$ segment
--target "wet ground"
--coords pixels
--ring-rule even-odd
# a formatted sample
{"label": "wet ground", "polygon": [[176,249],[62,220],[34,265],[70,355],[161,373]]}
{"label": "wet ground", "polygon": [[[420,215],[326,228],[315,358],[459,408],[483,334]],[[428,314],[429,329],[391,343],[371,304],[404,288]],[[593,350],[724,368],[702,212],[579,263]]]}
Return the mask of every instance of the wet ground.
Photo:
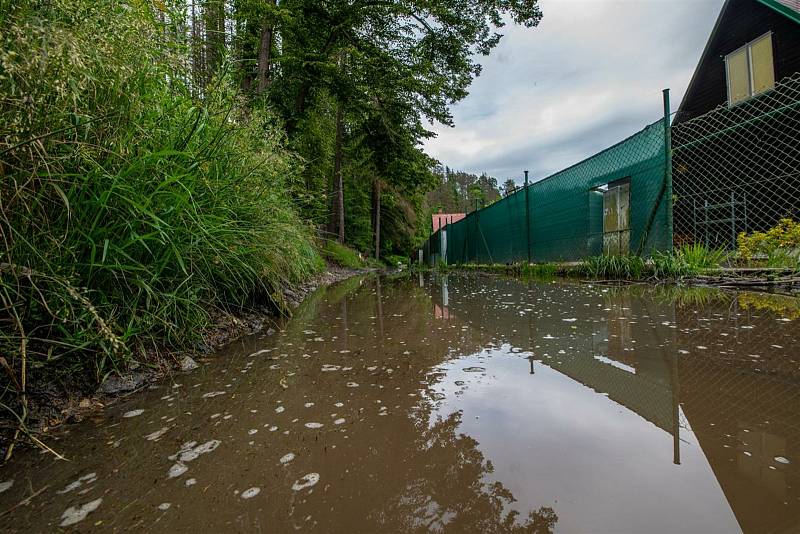
{"label": "wet ground", "polygon": [[0,526],[7,532],[94,531],[225,532],[406,532],[785,533],[800,531],[800,307],[794,300],[758,294],[642,287],[614,288],[559,282],[523,282],[492,277],[451,275],[447,277],[356,278],[312,294],[280,333],[237,341],[196,370],[120,402],[105,413],[49,436],[48,442],[69,461],[36,451],[19,452],[0,472]]}

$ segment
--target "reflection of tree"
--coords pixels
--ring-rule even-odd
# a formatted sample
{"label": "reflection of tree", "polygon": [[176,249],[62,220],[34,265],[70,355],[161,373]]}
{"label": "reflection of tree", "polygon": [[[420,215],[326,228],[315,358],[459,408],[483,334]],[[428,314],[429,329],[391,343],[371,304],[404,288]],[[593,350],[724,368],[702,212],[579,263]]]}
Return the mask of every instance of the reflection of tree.
{"label": "reflection of tree", "polygon": [[415,467],[401,493],[390,500],[379,514],[378,522],[404,532],[550,533],[558,520],[553,508],[545,507],[530,511],[526,519],[521,521],[519,512],[509,508],[516,500],[512,493],[499,482],[487,483],[486,476],[493,472],[493,467],[478,448],[478,442],[469,436],[458,432],[461,422],[461,412],[455,412],[428,425],[427,416],[417,421],[417,433],[404,463]]}

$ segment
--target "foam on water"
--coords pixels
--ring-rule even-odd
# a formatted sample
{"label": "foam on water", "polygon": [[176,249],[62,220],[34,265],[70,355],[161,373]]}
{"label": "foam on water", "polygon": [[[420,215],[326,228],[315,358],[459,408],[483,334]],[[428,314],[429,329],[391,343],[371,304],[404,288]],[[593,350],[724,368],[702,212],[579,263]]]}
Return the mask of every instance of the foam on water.
{"label": "foam on water", "polygon": [[311,487],[315,485],[319,482],[320,477],[318,473],[308,473],[299,479],[293,484],[292,489],[295,491],[300,491],[307,488]]}
{"label": "foam on water", "polygon": [[61,517],[62,520],[59,526],[66,527],[77,523],[85,519],[88,515],[90,513],[96,510],[102,502],[102,497],[82,505],[71,507],[64,511]]}

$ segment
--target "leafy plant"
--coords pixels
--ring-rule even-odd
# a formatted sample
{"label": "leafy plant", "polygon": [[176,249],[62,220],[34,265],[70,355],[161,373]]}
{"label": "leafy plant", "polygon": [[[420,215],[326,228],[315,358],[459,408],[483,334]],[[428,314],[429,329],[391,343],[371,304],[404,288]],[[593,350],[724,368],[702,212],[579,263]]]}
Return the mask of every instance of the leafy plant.
{"label": "leafy plant", "polygon": [[796,259],[800,245],[800,223],[790,218],[783,218],[772,228],[764,232],[740,233],[737,238],[737,255],[744,260],[749,260],[761,258],[780,258],[792,254]]}
{"label": "leafy plant", "polygon": [[686,244],[682,246],[675,251],[675,255],[680,258],[690,269],[698,271],[704,269],[719,267],[727,261],[729,253],[723,249],[712,249],[700,243]]}

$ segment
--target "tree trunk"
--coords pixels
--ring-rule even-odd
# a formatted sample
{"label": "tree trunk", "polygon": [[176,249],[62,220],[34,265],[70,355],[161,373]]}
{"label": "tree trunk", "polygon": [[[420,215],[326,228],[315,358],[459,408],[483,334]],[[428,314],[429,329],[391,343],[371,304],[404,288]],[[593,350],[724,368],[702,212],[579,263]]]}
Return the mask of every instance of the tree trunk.
{"label": "tree trunk", "polygon": [[[264,19],[260,42],[258,58],[257,90],[259,94],[263,93],[271,82],[270,69],[271,54],[272,50],[274,35],[274,28],[272,18],[270,17]],[[275,7],[278,0],[271,0],[271,5]]]}
{"label": "tree trunk", "polygon": [[205,43],[206,53],[205,80],[206,86],[221,67],[224,54],[225,44],[225,9],[224,0],[206,0],[204,7]]}
{"label": "tree trunk", "polygon": [[374,254],[375,259],[380,259],[380,228],[381,206],[380,181],[377,179],[373,179],[373,225],[374,243],[375,247]]}
{"label": "tree trunk", "polygon": [[343,135],[344,131],[342,103],[339,103],[337,111],[336,126],[335,182],[337,203],[338,221],[338,239],[340,243],[344,244],[345,236],[345,223],[344,198],[342,168],[342,161],[343,157],[342,153]]}

